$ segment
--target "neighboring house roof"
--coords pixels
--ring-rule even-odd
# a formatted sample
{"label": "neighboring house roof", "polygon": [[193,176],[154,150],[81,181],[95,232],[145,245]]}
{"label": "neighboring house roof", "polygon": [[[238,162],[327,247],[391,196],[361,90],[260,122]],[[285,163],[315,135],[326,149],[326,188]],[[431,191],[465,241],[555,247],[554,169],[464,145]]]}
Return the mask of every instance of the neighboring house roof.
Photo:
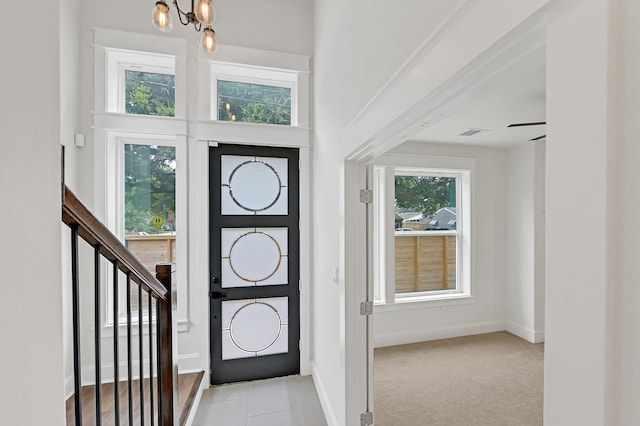
{"label": "neighboring house roof", "polygon": [[434,213],[431,217],[441,216],[447,214],[455,216],[457,215],[456,211],[456,207],[442,207]]}
{"label": "neighboring house roof", "polygon": [[457,217],[456,211],[456,207],[443,207],[436,211],[432,216],[428,218],[429,227],[432,228],[444,229],[446,228],[451,229],[455,229]]}
{"label": "neighboring house roof", "polygon": [[422,213],[418,212],[403,212],[396,214],[399,216],[404,220],[415,217],[415,216],[422,215]]}

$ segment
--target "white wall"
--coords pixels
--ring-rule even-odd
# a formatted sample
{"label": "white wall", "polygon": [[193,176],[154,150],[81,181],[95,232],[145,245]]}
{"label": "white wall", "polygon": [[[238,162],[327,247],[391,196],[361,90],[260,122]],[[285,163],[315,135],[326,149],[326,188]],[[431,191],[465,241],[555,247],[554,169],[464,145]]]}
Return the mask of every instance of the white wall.
{"label": "white wall", "polygon": [[[639,93],[638,76],[637,23],[640,13],[637,1],[587,1],[573,12],[550,22],[549,45],[554,47],[548,58],[550,119],[555,121],[547,147],[547,216],[548,220],[547,263],[547,350],[545,356],[545,423],[561,425],[570,421],[588,425],[632,425],[640,422],[640,363],[640,294],[637,283],[640,272],[637,259],[639,254],[638,202],[640,198],[638,172],[640,157],[636,136],[639,129],[638,104]],[[571,225],[562,227],[563,236],[553,234],[561,231],[553,218],[572,217]],[[571,34],[563,29],[572,28]]]}
{"label": "white wall", "polygon": [[[546,309],[544,400],[544,422],[550,426],[571,424],[590,425],[616,424],[610,421],[606,395],[611,392],[607,354],[608,337],[612,282],[608,256],[609,225],[615,206],[609,205],[608,192],[613,188],[609,176],[608,156],[609,98],[609,53],[608,1],[585,0],[573,10],[549,20],[547,36],[547,94],[546,197]],[[623,336],[637,339],[637,335],[626,334]]]}
{"label": "white wall", "polygon": [[[0,50],[3,56],[2,79],[4,83],[0,108],[0,138],[4,160],[0,172],[0,195],[3,201],[0,217],[3,228],[3,243],[0,249],[0,264],[2,269],[0,321],[0,361],[3,366],[0,370],[0,410],[3,424],[41,425],[46,424],[64,425],[62,305],[60,237],[60,131],[61,127],[60,66],[59,44],[61,24],[58,20],[60,1],[46,1],[29,9],[29,22],[37,22],[37,30],[25,28],[25,22],[12,14],[5,14],[0,27]],[[38,402],[35,410],[33,401]]]}
{"label": "white wall", "polygon": [[546,184],[545,177],[546,141],[536,146],[535,153],[536,174],[535,175],[535,199],[534,203],[535,209],[535,229],[534,272],[535,280],[534,301],[535,305],[534,312],[534,330],[536,330],[536,341],[540,341],[544,340],[545,321],[545,308],[546,268],[545,255],[546,215],[545,192]]}
{"label": "white wall", "polygon": [[[322,126],[326,132],[329,128],[337,130],[337,136],[346,129],[350,122],[360,111],[393,76],[404,62],[408,60],[418,48],[429,42],[435,43],[437,30],[465,1],[457,0],[444,2],[435,0],[419,0],[403,1],[401,8],[382,0],[358,1],[329,0],[316,2],[315,16],[316,26],[315,70],[322,78],[316,80],[317,92],[324,104],[326,98],[326,108],[319,108],[317,112],[324,121]],[[400,114],[404,105],[397,105],[396,114]],[[326,91],[337,96],[332,98],[322,94]]]}
{"label": "white wall", "polygon": [[640,273],[640,223],[637,218],[640,207],[640,148],[637,138],[640,127],[640,83],[640,59],[636,43],[640,36],[638,25],[640,18],[640,4],[633,0],[611,2],[614,6],[610,20],[612,54],[612,61],[609,71],[613,77],[610,116],[613,125],[609,127],[609,135],[616,142],[609,146],[608,154],[611,159],[608,165],[614,187],[609,192],[608,203],[610,207],[608,223],[617,225],[608,227],[609,257],[612,276],[608,294],[612,307],[607,356],[612,367],[612,383],[614,390],[609,396],[610,410],[609,424],[624,425],[637,424],[640,420],[640,325],[640,288],[638,284]]}
{"label": "white wall", "polygon": [[537,302],[544,302],[536,298],[536,292],[544,286],[543,274],[538,265],[544,253],[543,242],[544,229],[540,229],[544,222],[543,213],[543,200],[538,193],[545,190],[540,183],[540,177],[544,175],[544,157],[538,154],[544,151],[544,142],[523,144],[509,149],[507,163],[507,240],[508,248],[505,264],[507,277],[506,294],[506,329],[511,332],[531,342],[539,342],[544,340],[543,322],[539,318],[544,316],[544,305]]}
{"label": "white wall", "polygon": [[[77,149],[74,144],[74,136],[78,129],[79,103],[79,93],[80,89],[78,85],[79,71],[79,0],[65,0],[60,2],[61,11],[60,16],[61,23],[60,28],[60,141],[65,147],[65,157],[64,174],[65,184],[71,187],[75,187],[78,181],[76,159]],[[73,388],[73,364],[72,321],[71,303],[72,299],[71,288],[70,229],[65,225],[61,223],[62,243],[60,252],[62,259],[62,290],[64,353],[65,396],[70,395]]]}
{"label": "white wall", "polygon": [[472,299],[453,302],[436,301],[390,306],[376,306],[374,310],[374,345],[377,347],[503,330],[505,329],[505,304],[507,289],[505,260],[507,251],[507,181],[512,178],[507,173],[507,150],[495,148],[479,148],[464,146],[452,146],[414,142],[408,142],[389,153],[407,155],[417,158],[421,155],[446,159],[467,159],[476,162],[472,175],[472,204],[470,209],[472,217],[471,248],[471,285]]}

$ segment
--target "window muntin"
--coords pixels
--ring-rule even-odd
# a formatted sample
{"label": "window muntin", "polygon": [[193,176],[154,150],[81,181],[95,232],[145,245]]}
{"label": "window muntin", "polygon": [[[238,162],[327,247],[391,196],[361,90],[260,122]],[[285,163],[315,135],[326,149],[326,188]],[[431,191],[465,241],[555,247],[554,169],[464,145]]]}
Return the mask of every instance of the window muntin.
{"label": "window muntin", "polygon": [[292,89],[287,87],[248,83],[236,81],[217,80],[217,118],[221,121],[230,121],[286,125],[291,125],[291,111]]}
{"label": "window muntin", "polygon": [[162,116],[175,116],[175,75],[171,74],[155,72],[151,72],[138,69],[124,69],[125,79],[125,112],[131,114],[151,115]]}

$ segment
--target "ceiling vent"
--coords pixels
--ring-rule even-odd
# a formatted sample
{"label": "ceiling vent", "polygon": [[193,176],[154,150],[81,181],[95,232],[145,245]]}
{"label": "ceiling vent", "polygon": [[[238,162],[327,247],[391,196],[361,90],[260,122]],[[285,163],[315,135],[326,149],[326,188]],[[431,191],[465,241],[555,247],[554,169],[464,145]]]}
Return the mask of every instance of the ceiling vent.
{"label": "ceiling vent", "polygon": [[459,135],[462,136],[472,136],[482,132],[486,132],[489,130],[485,129],[479,129],[471,128],[464,131],[464,132]]}

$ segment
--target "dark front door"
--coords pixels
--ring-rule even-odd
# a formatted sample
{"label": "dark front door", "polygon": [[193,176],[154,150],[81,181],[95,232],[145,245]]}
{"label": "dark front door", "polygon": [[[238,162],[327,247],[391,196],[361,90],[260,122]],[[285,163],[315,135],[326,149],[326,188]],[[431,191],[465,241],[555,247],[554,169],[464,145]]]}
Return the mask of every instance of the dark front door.
{"label": "dark front door", "polygon": [[210,148],[210,308],[211,384],[217,384],[299,374],[299,165],[297,149],[230,145],[220,145]]}

